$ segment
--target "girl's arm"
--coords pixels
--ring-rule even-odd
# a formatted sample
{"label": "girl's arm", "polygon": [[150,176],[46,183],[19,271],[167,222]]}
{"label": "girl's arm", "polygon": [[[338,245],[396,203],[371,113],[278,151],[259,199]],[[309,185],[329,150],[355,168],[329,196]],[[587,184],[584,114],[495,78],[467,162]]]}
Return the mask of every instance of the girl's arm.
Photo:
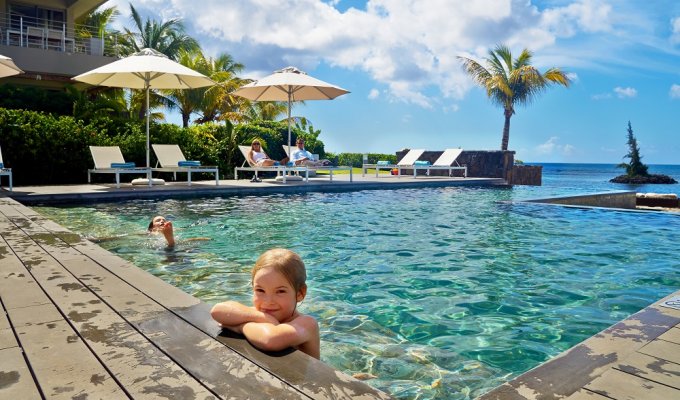
{"label": "girl's arm", "polygon": [[251,149],[247,154],[247,159],[248,163],[250,166],[254,166],[256,164],[253,159],[253,150]]}
{"label": "girl's arm", "polygon": [[273,325],[278,324],[275,318],[271,316],[256,310],[255,308],[246,306],[240,303],[233,301],[228,301],[216,304],[211,310],[211,317],[222,326],[238,333],[242,333],[242,328],[245,323],[255,322],[260,323],[268,323]]}
{"label": "girl's arm", "polygon": [[253,322],[244,324],[242,328],[242,332],[253,345],[263,350],[270,351],[278,351],[291,347],[295,347],[308,354],[319,359],[319,330],[318,325],[315,319],[309,316],[302,315],[290,322],[278,324],[264,323],[257,323]]}

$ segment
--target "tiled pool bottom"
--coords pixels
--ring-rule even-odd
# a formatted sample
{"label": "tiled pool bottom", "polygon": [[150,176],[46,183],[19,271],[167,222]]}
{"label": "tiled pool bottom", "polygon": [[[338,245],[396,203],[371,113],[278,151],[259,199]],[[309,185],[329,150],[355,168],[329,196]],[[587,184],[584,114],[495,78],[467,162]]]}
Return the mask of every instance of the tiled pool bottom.
{"label": "tiled pool bottom", "polygon": [[[318,317],[322,328],[322,359],[340,370],[373,378],[367,382],[400,398],[467,398],[477,396],[542,362],[680,287],[674,232],[680,227],[680,218],[671,215],[500,203],[521,196],[521,191],[505,189],[439,188],[429,189],[202,199],[124,202],[73,208],[35,208],[65,226],[86,236],[119,237],[99,244],[207,302],[228,298],[249,302],[249,270],[259,253],[274,246],[288,247],[300,253],[308,266],[310,292],[301,309]],[[207,242],[182,242],[175,251],[167,252],[153,239],[129,233],[142,232],[154,213],[171,216],[181,239],[207,235],[213,239]]]}

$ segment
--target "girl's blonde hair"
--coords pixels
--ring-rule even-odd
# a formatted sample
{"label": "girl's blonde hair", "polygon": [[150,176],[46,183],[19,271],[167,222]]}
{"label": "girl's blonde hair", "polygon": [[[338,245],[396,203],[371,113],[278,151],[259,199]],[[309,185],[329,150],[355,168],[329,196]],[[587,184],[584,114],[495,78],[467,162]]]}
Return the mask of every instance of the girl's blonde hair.
{"label": "girl's blonde hair", "polygon": [[253,283],[255,275],[259,270],[267,268],[272,268],[282,274],[291,285],[296,293],[306,287],[306,271],[305,266],[300,256],[294,252],[287,249],[279,248],[274,248],[263,253],[257,260],[253,268],[251,275],[251,284]]}

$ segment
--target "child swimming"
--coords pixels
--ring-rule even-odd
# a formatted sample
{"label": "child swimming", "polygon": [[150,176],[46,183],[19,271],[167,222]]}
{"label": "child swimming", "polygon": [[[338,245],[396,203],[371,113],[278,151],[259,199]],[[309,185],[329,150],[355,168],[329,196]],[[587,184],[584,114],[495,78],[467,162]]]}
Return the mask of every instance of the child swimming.
{"label": "child swimming", "polygon": [[304,299],[307,291],[305,266],[299,255],[287,249],[277,248],[264,252],[257,260],[251,273],[253,290],[253,308],[234,301],[228,301],[216,304],[211,311],[211,315],[222,327],[244,335],[254,346],[267,351],[277,351],[292,347],[318,359],[320,355],[320,344],[318,323],[313,317],[302,314],[297,310],[297,303]]}

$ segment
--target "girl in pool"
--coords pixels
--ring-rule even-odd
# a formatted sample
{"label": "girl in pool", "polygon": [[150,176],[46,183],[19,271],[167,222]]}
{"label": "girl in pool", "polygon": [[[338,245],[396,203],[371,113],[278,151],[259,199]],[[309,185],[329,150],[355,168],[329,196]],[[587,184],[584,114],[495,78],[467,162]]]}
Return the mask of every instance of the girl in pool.
{"label": "girl in pool", "polygon": [[287,249],[276,248],[267,251],[258,258],[251,273],[253,290],[253,308],[234,301],[228,301],[216,304],[211,311],[211,315],[222,327],[244,335],[254,346],[267,351],[277,351],[292,347],[318,359],[320,355],[320,344],[318,323],[313,317],[302,314],[297,310],[297,303],[304,299],[307,291],[305,266],[299,255]]}

